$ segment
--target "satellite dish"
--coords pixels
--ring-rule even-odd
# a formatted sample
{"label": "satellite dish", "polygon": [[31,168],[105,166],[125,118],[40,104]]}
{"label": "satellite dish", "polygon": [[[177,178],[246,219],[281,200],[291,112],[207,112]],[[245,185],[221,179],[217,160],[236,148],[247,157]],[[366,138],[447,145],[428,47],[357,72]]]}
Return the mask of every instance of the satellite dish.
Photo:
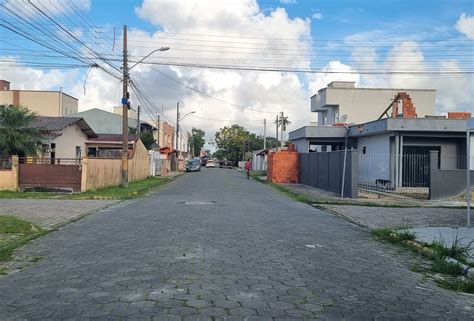
{"label": "satellite dish", "polygon": [[345,123],[347,119],[347,114],[343,114],[339,119],[340,124],[341,123]]}

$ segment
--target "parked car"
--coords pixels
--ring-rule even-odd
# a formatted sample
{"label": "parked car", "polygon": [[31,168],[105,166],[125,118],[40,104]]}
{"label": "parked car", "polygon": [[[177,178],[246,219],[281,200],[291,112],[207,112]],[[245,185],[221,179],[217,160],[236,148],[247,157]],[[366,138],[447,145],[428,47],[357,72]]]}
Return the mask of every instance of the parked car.
{"label": "parked car", "polygon": [[204,166],[206,165],[208,160],[209,160],[209,157],[207,156],[203,156],[201,159],[201,165]]}
{"label": "parked car", "polygon": [[233,166],[232,161],[221,160],[219,163],[219,168],[232,168]]}
{"label": "parked car", "polygon": [[206,164],[206,166],[205,164],[206,168],[215,168],[215,164],[213,160],[211,159],[209,159]]}
{"label": "parked car", "polygon": [[186,164],[186,172],[197,172],[201,170],[201,164],[199,160],[193,159],[191,160],[189,160]]}

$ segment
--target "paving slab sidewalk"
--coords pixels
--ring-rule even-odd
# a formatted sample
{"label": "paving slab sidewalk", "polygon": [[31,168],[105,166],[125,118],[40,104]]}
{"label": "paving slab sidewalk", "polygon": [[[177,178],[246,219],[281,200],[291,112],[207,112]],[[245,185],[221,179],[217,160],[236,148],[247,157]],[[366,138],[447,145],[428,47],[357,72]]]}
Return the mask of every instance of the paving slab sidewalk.
{"label": "paving slab sidewalk", "polygon": [[465,226],[466,222],[466,209],[448,208],[437,208],[415,207],[411,208],[403,207],[380,207],[362,206],[340,205],[319,205],[322,207],[357,224],[371,228],[394,227],[427,227],[432,226],[456,227]]}
{"label": "paving slab sidewalk", "polygon": [[27,220],[46,229],[51,229],[58,226],[104,208],[120,202],[116,200],[65,200],[43,199],[0,199],[0,215],[10,215]]}

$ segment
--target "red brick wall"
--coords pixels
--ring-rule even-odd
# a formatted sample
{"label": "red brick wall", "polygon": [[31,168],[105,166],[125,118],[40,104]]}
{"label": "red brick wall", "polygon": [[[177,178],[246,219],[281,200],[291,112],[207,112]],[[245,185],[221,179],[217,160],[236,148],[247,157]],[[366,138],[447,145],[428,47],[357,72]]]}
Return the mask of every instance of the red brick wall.
{"label": "red brick wall", "polygon": [[284,151],[272,152],[268,153],[267,168],[267,180],[271,182],[278,183],[299,183],[299,155],[295,150],[294,152],[294,147],[290,147],[289,150]]}
{"label": "red brick wall", "polygon": [[453,119],[467,119],[471,118],[471,113],[469,112],[448,112],[448,118]]}

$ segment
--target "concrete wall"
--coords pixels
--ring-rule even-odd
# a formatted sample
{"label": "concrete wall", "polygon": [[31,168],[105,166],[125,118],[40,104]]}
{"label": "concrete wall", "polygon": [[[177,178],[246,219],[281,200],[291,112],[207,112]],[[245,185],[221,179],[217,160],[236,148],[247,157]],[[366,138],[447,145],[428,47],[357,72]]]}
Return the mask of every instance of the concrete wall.
{"label": "concrete wall", "polygon": [[17,191],[18,189],[18,156],[13,156],[12,159],[12,168],[10,169],[0,169],[0,190],[6,190]]}
{"label": "concrete wall", "polygon": [[70,96],[63,93],[62,96],[62,109],[61,114],[62,116],[66,116],[77,113],[78,111],[78,100]]}
{"label": "concrete wall", "polygon": [[[466,190],[466,170],[438,169],[438,152],[430,152],[430,168],[429,191],[429,200],[436,200],[445,199],[463,194]],[[474,171],[470,170],[471,182],[474,182]]]}
{"label": "concrete wall", "polygon": [[[408,92],[415,107],[418,117],[422,117],[435,114],[435,97],[436,91],[432,90],[387,89],[352,88],[327,88],[311,98],[312,111],[317,111],[326,105],[339,106],[339,116],[346,114],[348,117],[346,122],[359,124],[377,119],[399,92]],[[334,124],[334,118],[328,114],[328,124]],[[319,102],[317,102],[318,98],[319,95]]]}
{"label": "concrete wall", "polygon": [[297,152],[300,153],[308,153],[309,151],[309,140],[308,140],[304,138],[302,139],[300,139],[292,140],[292,144],[294,144]]}
{"label": "concrete wall", "polygon": [[[81,187],[81,191],[93,190],[109,186],[113,186],[120,185],[121,181],[121,159],[84,158],[83,163]],[[139,141],[134,147],[133,157],[129,159],[129,169],[128,173],[130,182],[143,179],[149,176],[150,170],[150,162],[148,152],[141,141]]]}
{"label": "concrete wall", "polygon": [[[339,194],[341,193],[344,156],[344,151],[336,151],[332,152],[324,152],[300,154],[300,183]],[[354,198],[358,198],[358,166],[359,156],[358,151],[347,151],[345,180],[344,185],[344,197]]]}

